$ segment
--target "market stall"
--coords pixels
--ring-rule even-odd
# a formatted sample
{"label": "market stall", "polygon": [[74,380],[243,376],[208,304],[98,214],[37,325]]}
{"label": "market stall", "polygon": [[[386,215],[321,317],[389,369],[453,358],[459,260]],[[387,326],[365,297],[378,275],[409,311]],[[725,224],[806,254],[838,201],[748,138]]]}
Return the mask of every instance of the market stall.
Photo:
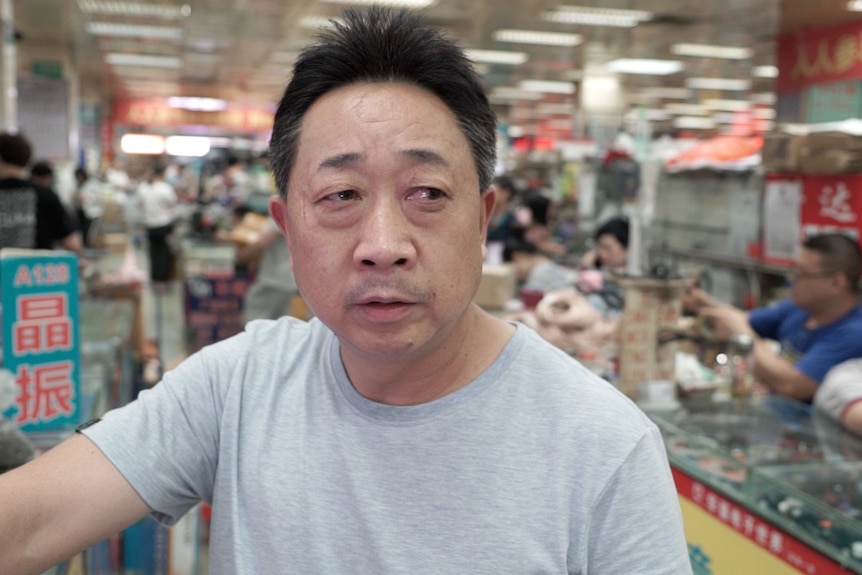
{"label": "market stall", "polygon": [[679,409],[647,412],[662,432],[680,499],[691,558],[696,573],[767,573],[774,575],[797,573],[817,574],[862,573],[862,442],[814,412],[808,405],[775,396],[742,398],[721,402],[702,399],[683,400]]}

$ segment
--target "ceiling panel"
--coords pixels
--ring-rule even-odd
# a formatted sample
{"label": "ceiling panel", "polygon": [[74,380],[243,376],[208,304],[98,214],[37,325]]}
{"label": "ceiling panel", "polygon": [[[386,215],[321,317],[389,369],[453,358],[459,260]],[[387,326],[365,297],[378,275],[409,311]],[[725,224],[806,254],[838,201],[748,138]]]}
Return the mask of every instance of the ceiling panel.
{"label": "ceiling panel", "polygon": [[[483,64],[479,66],[488,88],[517,87],[520,81],[536,79],[579,83],[614,58],[677,58],[685,63],[684,71],[666,76],[620,75],[623,90],[629,102],[643,101],[642,90],[658,88],[682,88],[689,78],[700,76],[751,80],[750,94],[770,92],[773,80],[752,78],[752,68],[773,63],[776,33],[800,28],[862,19],[862,14],[846,12],[846,0],[580,0],[577,4],[593,7],[650,10],[654,18],[633,28],[564,24],[545,21],[541,16],[562,3],[554,0],[440,0],[423,11],[427,19],[469,49],[526,51],[529,60],[521,65]],[[186,15],[174,20],[152,15],[95,14],[82,10],[98,0],[13,0],[17,28],[20,33],[19,52],[25,55],[46,47],[67,53],[79,71],[82,85],[99,86],[105,99],[145,97],[176,91],[177,95],[219,97],[239,103],[271,104],[279,98],[297,48],[308,42],[314,30],[305,26],[309,18],[337,18],[344,6],[330,2],[298,0],[202,0],[158,1],[138,4],[173,8]],[[505,28],[573,32],[584,37],[578,46],[539,46],[496,41],[493,32]],[[514,101],[495,98],[495,109],[503,121],[548,115],[538,104],[571,105],[579,96],[545,95],[538,99]],[[751,57],[740,61],[673,55],[671,45],[682,42],[750,47]],[[86,28],[93,23],[179,28],[182,32],[172,38],[94,36]],[[105,63],[107,53],[133,54],[181,58],[179,69],[129,68]],[[683,100],[739,97],[724,90],[696,92]],[[651,98],[650,106],[660,106],[672,100]]]}

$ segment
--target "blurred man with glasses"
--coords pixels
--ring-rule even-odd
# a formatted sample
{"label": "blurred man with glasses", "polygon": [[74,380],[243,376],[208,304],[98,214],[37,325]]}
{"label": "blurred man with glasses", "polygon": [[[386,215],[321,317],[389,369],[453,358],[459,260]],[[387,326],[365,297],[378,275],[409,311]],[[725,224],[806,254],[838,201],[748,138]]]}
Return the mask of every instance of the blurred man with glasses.
{"label": "blurred man with glasses", "polygon": [[[862,356],[862,310],[859,306],[858,287],[862,257],[858,243],[844,234],[831,233],[808,237],[802,244],[795,268],[790,272],[791,296],[770,306],[744,311],[717,300],[697,288],[686,295],[685,307],[714,320],[719,331],[731,334],[743,334],[753,337],[753,372],[756,379],[774,393],[807,402],[811,401],[829,370],[843,361]],[[778,354],[768,340],[773,340],[779,344]]]}

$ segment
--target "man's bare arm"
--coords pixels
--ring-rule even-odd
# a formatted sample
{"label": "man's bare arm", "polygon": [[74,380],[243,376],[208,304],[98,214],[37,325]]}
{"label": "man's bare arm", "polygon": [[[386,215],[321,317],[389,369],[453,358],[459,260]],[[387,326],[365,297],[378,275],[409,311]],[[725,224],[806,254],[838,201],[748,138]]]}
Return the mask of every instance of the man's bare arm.
{"label": "man's bare arm", "polygon": [[125,528],[146,515],[150,510],[133,488],[97,447],[83,435],[76,435],[29,463],[0,476],[0,573],[7,575],[36,575],[82,550]]}

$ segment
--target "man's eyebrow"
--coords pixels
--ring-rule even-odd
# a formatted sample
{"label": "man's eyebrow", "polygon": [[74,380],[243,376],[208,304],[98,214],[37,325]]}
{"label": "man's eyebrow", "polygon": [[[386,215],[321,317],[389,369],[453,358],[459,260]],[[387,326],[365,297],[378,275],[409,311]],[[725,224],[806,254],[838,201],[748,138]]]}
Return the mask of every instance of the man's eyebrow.
{"label": "man's eyebrow", "polygon": [[364,156],[360,153],[353,152],[355,153],[345,153],[325,158],[318,166],[317,172],[327,169],[337,169],[342,168],[352,163],[359,161]]}
{"label": "man's eyebrow", "polygon": [[405,156],[415,162],[420,163],[442,166],[448,166],[449,162],[440,154],[435,151],[426,149],[408,149],[399,152],[399,155]]}

